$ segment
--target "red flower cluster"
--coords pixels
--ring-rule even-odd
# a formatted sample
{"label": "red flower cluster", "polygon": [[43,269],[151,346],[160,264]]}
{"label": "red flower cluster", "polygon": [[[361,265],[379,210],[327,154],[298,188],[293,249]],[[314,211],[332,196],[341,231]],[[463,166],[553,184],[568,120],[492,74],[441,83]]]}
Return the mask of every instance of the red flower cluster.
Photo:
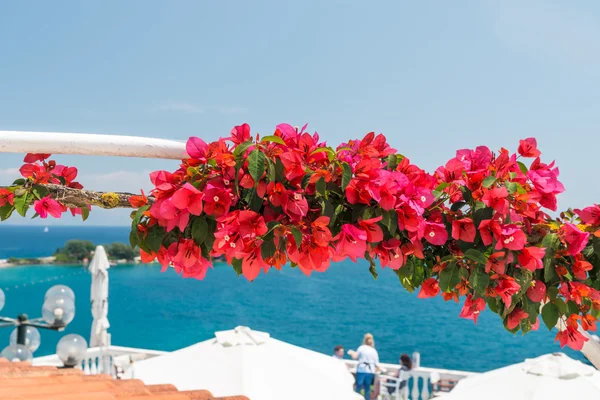
{"label": "red flower cluster", "polygon": [[[157,259],[165,268],[170,265],[185,277],[204,278],[214,258],[223,258],[250,281],[273,267],[277,269],[288,263],[308,274],[325,271],[332,261],[367,259],[374,277],[377,259],[382,267],[390,267],[410,292],[420,287],[419,298],[442,296],[445,300],[465,298],[460,317],[476,320],[486,308],[499,315],[510,332],[537,330],[540,318],[551,329],[561,320],[566,328],[557,337],[561,344],[579,349],[587,339],[577,328],[593,330],[600,311],[600,205],[564,212],[555,220],[543,210],[556,211],[556,196],[564,191],[555,163],[543,164],[535,138],[522,140],[515,155],[503,148],[497,154],[484,146],[460,151],[443,166],[430,175],[391,148],[383,135],[367,134],[363,139],[346,142],[334,149],[321,142],[318,135],[282,123],[271,136],[252,138],[248,124],[233,127],[230,137],[209,144],[198,138],[189,138],[186,148],[188,156],[176,172],[158,171],[151,174],[152,197],[136,196],[129,199],[134,208],[131,244],[140,247],[144,263]],[[49,197],[41,196],[45,184],[52,183],[81,188],[74,180],[78,170],[46,162],[47,155],[28,155],[20,172],[28,179],[0,192],[0,216],[4,219],[25,197],[37,193],[34,207],[40,216],[59,216],[66,208]]]}

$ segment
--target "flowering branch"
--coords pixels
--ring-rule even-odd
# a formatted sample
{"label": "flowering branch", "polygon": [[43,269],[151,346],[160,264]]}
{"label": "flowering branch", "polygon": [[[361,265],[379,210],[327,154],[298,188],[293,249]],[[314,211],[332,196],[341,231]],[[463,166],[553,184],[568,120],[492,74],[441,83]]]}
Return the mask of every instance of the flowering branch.
{"label": "flowering branch", "polygon": [[[55,200],[61,204],[68,208],[79,208],[91,206],[95,206],[106,209],[119,208],[136,208],[128,201],[133,197],[139,196],[131,193],[94,191],[81,189],[77,189],[65,186],[54,184],[41,185],[46,188],[51,199]],[[155,201],[153,197],[148,198],[149,203]],[[12,187],[0,187],[0,189],[8,190]]]}
{"label": "flowering branch", "polygon": [[372,133],[334,148],[319,141],[319,136],[285,124],[278,125],[273,135],[252,138],[248,124],[234,127],[230,137],[208,144],[194,136],[187,141],[186,151],[189,156],[175,172],[157,171],[150,175],[153,197],[83,191],[75,179],[78,170],[47,161],[48,155],[27,155],[20,171],[24,178],[0,191],[0,219],[5,220],[15,210],[24,217],[31,203],[40,217],[59,217],[67,211],[87,217],[89,203],[107,208],[133,206],[131,244],[140,248],[143,262],[159,261],[165,269],[171,264],[183,277],[204,278],[214,257],[224,257],[237,273],[252,281],[262,272],[289,264],[307,274],[326,271],[332,261],[367,259],[372,275],[376,277],[376,263],[392,269],[408,292],[419,289],[419,297],[443,296],[444,300],[465,301],[459,317],[476,320],[486,308],[499,315],[507,331],[527,333],[538,328],[540,319],[551,330],[563,319],[567,328],[556,335],[561,344],[580,350],[587,339],[577,329],[595,330],[600,311],[600,206],[596,205],[580,210],[570,210],[553,219],[544,210],[556,211],[556,196],[564,191],[555,163],[543,164],[534,138],[522,140],[516,155],[504,149],[495,154],[485,146],[458,151],[454,157],[430,175],[388,146],[385,136]]}

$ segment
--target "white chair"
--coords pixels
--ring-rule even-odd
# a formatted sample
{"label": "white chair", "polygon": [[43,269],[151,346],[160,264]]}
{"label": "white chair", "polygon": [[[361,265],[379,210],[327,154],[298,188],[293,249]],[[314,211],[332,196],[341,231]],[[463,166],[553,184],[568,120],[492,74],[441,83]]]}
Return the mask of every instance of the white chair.
{"label": "white chair", "polygon": [[408,383],[400,390],[400,384],[404,381],[408,381],[408,375],[406,371],[400,370],[400,373],[398,377],[386,375],[379,375],[379,393],[378,400],[408,400]]}

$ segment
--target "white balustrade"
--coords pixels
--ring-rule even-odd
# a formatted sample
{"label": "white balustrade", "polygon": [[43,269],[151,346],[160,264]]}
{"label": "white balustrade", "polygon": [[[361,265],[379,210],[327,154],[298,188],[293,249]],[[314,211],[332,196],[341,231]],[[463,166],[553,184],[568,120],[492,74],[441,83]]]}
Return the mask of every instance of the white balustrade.
{"label": "white balustrade", "polygon": [[[86,356],[82,361],[80,365],[76,367],[82,369],[85,375],[108,374],[116,378],[116,371],[115,366],[120,366],[126,372],[132,362],[139,361],[149,358],[167,353],[167,352],[143,349],[132,348],[117,346],[111,346],[103,348],[88,348]],[[40,366],[63,366],[57,355],[51,355],[33,359],[33,365]]]}
{"label": "white balustrade", "polygon": [[[421,367],[417,367],[409,372],[408,385],[410,389],[409,396],[409,400],[428,400],[434,397],[436,393],[432,389],[432,385],[439,383],[441,381],[457,381],[471,375],[475,375],[478,373],[463,371]],[[384,369],[387,375],[395,375],[400,368],[400,365],[394,364],[380,363],[380,368]],[[349,360],[345,360],[345,362],[351,372],[356,372],[357,361]]]}

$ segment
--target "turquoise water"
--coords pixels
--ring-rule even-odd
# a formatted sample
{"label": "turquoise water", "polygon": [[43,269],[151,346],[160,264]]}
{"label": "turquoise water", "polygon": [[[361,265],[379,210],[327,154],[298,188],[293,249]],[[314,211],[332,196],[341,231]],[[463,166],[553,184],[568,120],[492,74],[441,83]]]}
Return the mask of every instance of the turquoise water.
{"label": "turquoise water", "polygon": [[[269,332],[278,339],[326,353],[338,344],[351,348],[357,347],[365,332],[373,332],[382,362],[396,362],[399,354],[420,351],[422,366],[483,371],[521,361],[525,358],[562,350],[554,340],[555,332],[550,332],[542,325],[539,331],[523,336],[515,336],[505,331],[497,316],[486,310],[481,314],[478,324],[457,317],[462,306],[439,299],[417,299],[416,294],[407,293],[390,270],[381,270],[378,280],[373,280],[365,263],[344,262],[333,265],[325,274],[313,274],[309,279],[296,269],[273,270],[252,283],[237,277],[229,267],[222,265],[209,272],[205,281],[183,280],[171,269],[163,274],[156,266],[120,266],[111,268],[109,317],[113,344],[117,345],[164,350],[174,350],[210,338],[214,332],[242,325]],[[81,267],[30,266],[0,270],[0,287],[5,290],[7,301],[0,315],[15,316],[24,311],[32,317],[40,316],[44,293],[52,285],[60,283],[70,286],[76,293],[77,316],[64,333],[42,332],[42,344],[35,356],[53,353],[58,340],[66,333],[79,333],[88,339],[91,324],[90,303],[90,275]],[[100,243],[127,240],[127,228],[53,228],[45,235],[40,227],[13,227],[1,226],[0,231],[0,259],[14,255],[27,256],[46,256],[70,238],[85,238]],[[9,327],[0,330],[0,348],[8,343]],[[584,359],[580,353],[564,349],[572,358]]]}

